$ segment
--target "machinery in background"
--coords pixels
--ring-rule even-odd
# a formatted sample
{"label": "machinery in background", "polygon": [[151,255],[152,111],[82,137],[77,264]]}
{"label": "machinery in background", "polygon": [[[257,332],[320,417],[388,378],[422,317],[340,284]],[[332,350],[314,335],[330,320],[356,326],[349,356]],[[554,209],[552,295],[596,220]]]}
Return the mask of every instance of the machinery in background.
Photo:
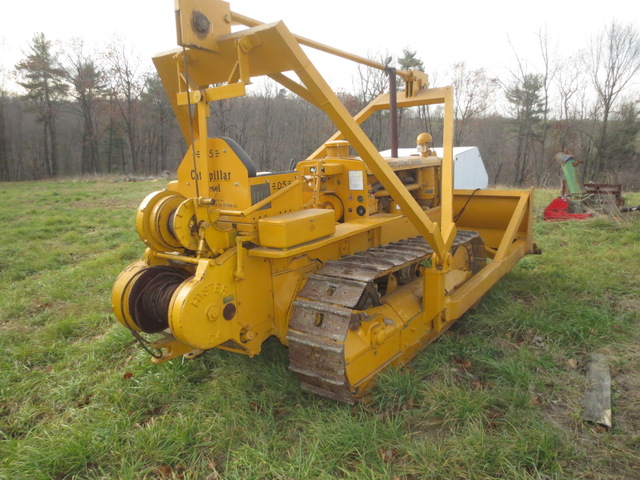
{"label": "machinery in background", "polygon": [[[180,356],[192,358],[213,347],[250,356],[259,355],[263,342],[272,335],[289,348],[289,366],[306,390],[347,403],[361,398],[384,368],[403,365],[453,324],[526,254],[537,252],[532,239],[532,191],[453,190],[453,89],[428,87],[428,77],[419,71],[399,71],[292,34],[282,22],[265,24],[231,11],[228,3],[220,0],[176,0],[176,19],[179,48],[153,58],[189,148],[177,171],[177,180],[146,197],[137,211],[136,230],[147,248],[143,258],[124,269],[113,286],[112,303],[116,318],[144,345],[158,363]],[[246,95],[246,87],[257,76],[267,76],[325,112],[339,131],[292,171],[259,174],[251,158],[233,139],[208,136],[209,102]],[[397,158],[397,135],[393,135],[391,158],[383,158],[360,126],[374,111],[389,110],[393,126],[397,108],[440,104],[444,107],[443,157],[434,156],[427,134],[418,135],[419,156]],[[307,57],[301,44],[388,72],[391,87],[353,118]],[[396,76],[402,77],[404,90],[396,92]],[[232,25],[249,27],[232,32]]]}
{"label": "machinery in background", "polygon": [[[453,147],[453,165],[454,189],[484,189],[488,188],[489,180],[487,172],[478,147],[471,146],[465,147]],[[416,148],[399,148],[398,152],[400,156],[409,156],[416,155]],[[435,155],[441,157],[443,156],[443,149],[435,146],[432,150]],[[391,150],[385,150],[380,153],[384,156],[391,156]]]}
{"label": "machinery in background", "polygon": [[579,220],[589,218],[599,213],[626,212],[637,211],[640,207],[622,207],[625,202],[622,192],[622,184],[602,184],[590,183],[582,184],[579,180],[579,175],[577,167],[581,162],[567,152],[555,154],[554,159],[560,164],[564,177],[560,196],[551,201],[544,211],[543,216],[545,220],[557,221],[566,220]]}

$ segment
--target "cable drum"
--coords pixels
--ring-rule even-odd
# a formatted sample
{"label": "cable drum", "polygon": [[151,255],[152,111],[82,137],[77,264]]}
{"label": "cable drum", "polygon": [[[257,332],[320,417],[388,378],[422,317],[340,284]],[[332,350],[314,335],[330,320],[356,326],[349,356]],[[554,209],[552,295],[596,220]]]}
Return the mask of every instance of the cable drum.
{"label": "cable drum", "polygon": [[165,266],[154,266],[144,270],[138,277],[129,294],[129,311],[133,321],[141,330],[147,333],[156,333],[168,329],[168,310],[171,299],[178,286],[192,275],[188,272],[181,269]]}
{"label": "cable drum", "polygon": [[160,191],[153,192],[146,197],[139,207],[136,216],[136,228],[139,236],[144,243],[149,247],[157,251],[164,252],[180,252],[184,250],[180,241],[176,238],[172,224],[176,209],[186,200],[182,195],[177,192],[165,189]]}

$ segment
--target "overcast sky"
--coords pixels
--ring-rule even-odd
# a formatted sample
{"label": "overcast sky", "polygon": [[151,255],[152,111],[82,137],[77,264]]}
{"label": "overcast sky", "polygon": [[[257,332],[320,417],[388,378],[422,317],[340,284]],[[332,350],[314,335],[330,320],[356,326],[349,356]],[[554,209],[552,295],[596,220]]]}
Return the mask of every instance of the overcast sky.
{"label": "overcast sky", "polygon": [[[640,23],[640,3],[636,0],[601,0],[597,1],[536,0],[529,2],[498,0],[473,1],[469,0],[438,1],[414,0],[383,1],[325,0],[320,1],[264,0],[239,0],[231,3],[231,10],[265,22],[284,20],[292,32],[332,46],[364,56],[388,52],[398,57],[405,46],[413,49],[424,62],[427,73],[435,74],[439,84],[445,82],[447,69],[454,63],[464,61],[473,68],[483,67],[493,75],[505,75],[505,68],[515,65],[514,50],[532,64],[539,60],[538,30],[547,28],[552,46],[557,46],[559,56],[569,54],[586,45],[589,38],[613,20]],[[34,34],[42,31],[51,40],[60,40],[64,46],[74,37],[83,38],[87,46],[99,49],[117,33],[146,60],[152,55],[175,47],[174,0],[109,0],[100,2],[83,0],[2,0],[2,10],[0,14],[0,66],[5,76],[24,55]],[[329,82],[343,83],[356,73],[354,68],[342,61],[325,61],[326,54],[311,57]]]}

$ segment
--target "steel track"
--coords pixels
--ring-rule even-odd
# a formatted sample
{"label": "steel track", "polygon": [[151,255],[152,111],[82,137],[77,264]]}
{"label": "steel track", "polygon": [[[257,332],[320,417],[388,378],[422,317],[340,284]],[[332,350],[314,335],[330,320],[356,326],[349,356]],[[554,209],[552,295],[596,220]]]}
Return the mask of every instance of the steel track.
{"label": "steel track", "polygon": [[[422,237],[414,237],[384,245],[328,262],[308,278],[294,303],[288,333],[290,369],[296,373],[303,389],[346,403],[354,403],[362,393],[350,384],[346,375],[345,342],[349,329],[358,330],[364,310],[377,306],[383,301],[386,282],[392,272],[400,284],[422,280],[417,277],[421,263],[430,260],[433,250]],[[469,252],[476,252],[475,246],[483,244],[477,232],[459,231],[452,246],[452,251],[463,245],[468,247]],[[472,257],[469,262],[474,274],[478,268]]]}

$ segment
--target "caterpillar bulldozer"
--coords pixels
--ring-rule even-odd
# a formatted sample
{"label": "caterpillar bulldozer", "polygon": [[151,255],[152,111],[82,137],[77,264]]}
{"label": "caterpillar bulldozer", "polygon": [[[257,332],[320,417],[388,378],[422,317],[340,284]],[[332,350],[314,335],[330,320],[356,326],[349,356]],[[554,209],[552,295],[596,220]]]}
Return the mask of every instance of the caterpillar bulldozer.
{"label": "caterpillar bulldozer", "polygon": [[[146,248],[143,258],[124,269],[113,286],[112,303],[116,318],[140,340],[158,363],[182,356],[190,359],[214,347],[252,357],[260,353],[263,342],[272,335],[288,347],[290,367],[305,390],[350,404],[362,398],[384,368],[404,365],[452,325],[525,255],[537,252],[532,239],[532,191],[453,190],[453,88],[429,88],[427,75],[418,71],[399,71],[293,34],[283,22],[263,23],[234,12],[223,0],[176,0],[177,48],[153,59],[189,148],[177,170],[177,180],[144,198],[137,212],[136,229]],[[260,174],[251,158],[232,138],[208,136],[209,102],[246,95],[246,86],[259,76],[266,76],[325,112],[338,131],[292,171]],[[424,105],[444,105],[443,158],[433,155],[428,133],[418,134],[417,155],[397,159],[397,137],[392,135],[392,157],[384,159],[360,126],[373,112],[389,110],[393,127],[396,109]],[[306,55],[302,45],[389,72],[390,89],[352,117]],[[395,80],[402,78],[403,91],[397,91]]]}

